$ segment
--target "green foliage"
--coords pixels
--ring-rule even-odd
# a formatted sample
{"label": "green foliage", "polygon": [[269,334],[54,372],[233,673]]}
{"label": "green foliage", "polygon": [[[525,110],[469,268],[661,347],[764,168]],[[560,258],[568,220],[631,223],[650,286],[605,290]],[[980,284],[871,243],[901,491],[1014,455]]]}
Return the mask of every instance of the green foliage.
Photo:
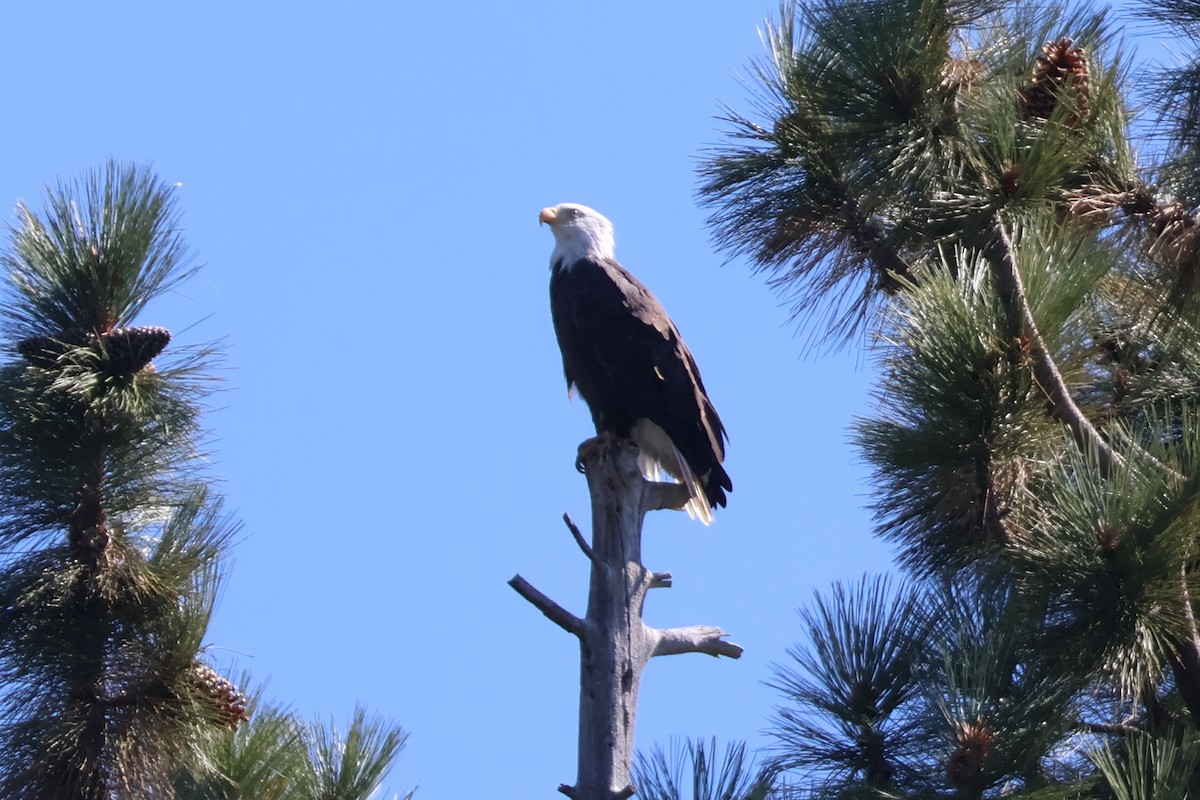
{"label": "green foliage", "polygon": [[[108,380],[93,371],[70,370],[65,374],[12,363],[0,367],[0,491],[7,500],[7,513],[0,523],[0,537],[15,543],[67,528],[77,505],[81,484],[94,483],[101,470],[106,504],[110,513],[144,515],[156,508],[160,515],[184,501],[192,490],[190,476],[197,466],[199,428],[196,389],[191,366],[178,373],[140,372],[123,380]],[[178,467],[170,473],[161,469],[164,463]]]}
{"label": "green foliage", "polygon": [[1065,670],[1039,646],[1045,634],[1043,618],[1031,613],[1026,598],[1013,590],[1000,575],[990,574],[968,581],[956,580],[926,606],[929,618],[937,621],[930,650],[938,655],[922,671],[922,684],[931,704],[940,710],[939,736],[943,743],[933,774],[944,775],[947,787],[975,794],[1016,783],[1032,789],[1051,784],[1061,778],[1064,766],[1046,757],[1072,733],[1075,694],[1081,689],[1077,676]]}
{"label": "green foliage", "polygon": [[834,585],[830,599],[818,597],[813,606],[801,612],[809,646],[788,652],[795,666],[777,667],[774,685],[791,703],[777,708],[774,730],[784,754],[778,761],[782,768],[812,770],[834,783],[862,782],[877,789],[909,784],[916,776],[904,771],[905,756],[916,756],[929,748],[929,731],[913,707],[923,702],[915,675],[928,642],[928,619],[921,613],[922,599],[910,586],[894,588],[887,579],[864,579],[855,586]]}
{"label": "green foliage", "polygon": [[326,724],[316,723],[306,726],[301,734],[307,755],[307,767],[299,783],[299,796],[309,800],[364,800],[375,793],[389,767],[404,746],[408,736],[399,726],[382,719],[369,716],[364,708],[358,707],[345,731],[341,731],[332,723]]}
{"label": "green foliage", "polygon": [[776,787],[777,769],[770,765],[755,767],[742,742],[727,744],[723,756],[719,756],[715,738],[707,744],[701,739],[687,739],[682,744],[674,743],[668,752],[657,746],[648,755],[639,752],[633,767],[633,782],[637,789],[637,796],[650,800],[769,800]]}
{"label": "green foliage", "polygon": [[129,324],[151,299],[189,277],[193,270],[187,268],[188,255],[179,233],[172,187],[165,186],[147,169],[110,162],[102,173],[96,171],[81,182],[62,183],[47,192],[44,216],[19,205],[20,226],[12,232],[12,248],[0,260],[10,277],[12,292],[0,313],[9,323],[9,334],[16,338],[40,335],[54,336],[73,328],[102,331]]}
{"label": "green foliage", "polygon": [[[815,341],[836,345],[868,329],[881,367],[876,409],[856,425],[855,440],[874,472],[872,505],[880,534],[891,541],[911,581],[898,591],[879,579],[848,589],[840,584],[804,612],[807,639],[777,671],[776,764],[801,779],[798,791],[821,797],[1182,797],[1196,794],[1200,691],[1200,627],[1196,622],[1200,420],[1200,176],[1196,151],[1200,90],[1195,54],[1150,82],[1160,91],[1156,147],[1143,149],[1130,135],[1129,68],[1107,14],[1086,4],[952,3],[929,0],[813,0],[786,4],[765,34],[769,58],[756,66],[756,115],[729,114],[730,141],[702,165],[702,190],[718,246],[750,259],[790,301]],[[1148,14],[1195,43],[1200,7],[1193,0],[1151,0]],[[1163,155],[1159,163],[1137,163],[1138,150]]]}
{"label": "green foliage", "polygon": [[[1125,115],[1118,93],[1123,68],[1118,54],[1101,59],[1107,40],[1103,16],[1061,7],[996,3],[948,4],[939,0],[828,1],[787,4],[766,31],[769,59],[755,66],[760,121],[730,111],[731,143],[715,152],[701,169],[701,197],[711,207],[716,243],[731,254],[748,256],[792,302],[802,325],[818,337],[823,330],[835,342],[858,332],[885,295],[896,291],[920,261],[938,262],[937,247],[956,241],[979,247],[981,226],[998,206],[1015,212],[1062,204],[1064,190],[1098,183],[1121,184],[1132,177],[1132,163],[1124,137]],[[1085,94],[1059,91],[1048,119],[1033,119],[1018,112],[1048,31],[1066,30],[1087,43],[1090,71]]]}
{"label": "green foliage", "polygon": [[1002,543],[1007,536],[1000,522],[1011,509],[1012,494],[1028,474],[1031,455],[1022,450],[1026,430],[1048,427],[1037,391],[1021,356],[1005,338],[1006,320],[985,266],[976,261],[928,271],[898,309],[890,334],[878,417],[860,422],[855,440],[876,470],[877,497],[874,506],[881,533],[898,542],[900,563],[916,572],[933,573],[978,555],[978,550]]}
{"label": "green foliage", "polygon": [[212,732],[205,746],[194,751],[195,763],[180,771],[176,780],[175,791],[177,800],[284,800],[296,796],[294,788],[300,781],[306,766],[300,728],[293,716],[263,701],[260,692],[255,692],[248,704],[249,723],[237,727],[236,731],[224,730]]}
{"label": "green foliage", "polygon": [[[1185,566],[1192,557],[1196,516],[1196,485],[1156,473],[1141,474],[1128,469],[1104,479],[1093,461],[1068,448],[1040,483],[1023,505],[1026,533],[1010,548],[1010,555],[1021,573],[1020,585],[1028,596],[1044,598],[1050,612],[1050,646],[1094,662],[1081,664],[1082,668],[1103,669],[1129,694],[1151,684],[1188,634],[1189,612],[1180,601],[1194,580]],[[1190,474],[1195,474],[1196,463],[1180,464]]]}
{"label": "green foliage", "polygon": [[1090,756],[1103,775],[1116,800],[1185,800],[1200,791],[1200,780],[1197,776],[1197,769],[1200,764],[1200,744],[1194,739],[1176,735],[1154,738],[1148,736],[1128,734],[1119,741],[1119,746],[1108,743],[1092,752]]}
{"label": "green foliage", "polygon": [[[248,722],[233,729],[209,729],[206,745],[194,751],[192,760],[177,775],[175,790],[177,800],[366,800],[377,797],[382,779],[402,749],[408,735],[396,724],[369,716],[359,707],[344,733],[331,722],[307,722],[265,698],[260,687],[249,695],[247,705]],[[242,684],[249,683],[249,675],[242,675]],[[403,800],[411,800],[413,792],[407,793]]]}

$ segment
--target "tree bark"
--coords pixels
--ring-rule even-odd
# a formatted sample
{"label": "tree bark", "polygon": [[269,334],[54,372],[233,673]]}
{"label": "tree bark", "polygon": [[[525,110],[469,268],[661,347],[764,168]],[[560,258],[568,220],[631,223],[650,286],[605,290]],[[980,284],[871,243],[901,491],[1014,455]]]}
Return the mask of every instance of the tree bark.
{"label": "tree bark", "polygon": [[561,785],[558,790],[574,800],[623,800],[634,793],[631,776],[638,693],[642,673],[650,657],[693,652],[738,658],[742,648],[724,639],[724,631],[707,625],[658,630],[644,624],[641,613],[648,589],[670,586],[670,573],[653,573],[641,564],[641,530],[646,511],[662,508],[681,508],[686,496],[671,485],[647,482],[637,468],[637,448],[629,441],[602,435],[581,445],[579,463],[584,465],[592,503],[592,541],[589,545],[568,518],[567,524],[591,564],[587,615],[579,620],[516,575],[509,584],[550,619],[579,639],[581,656],[579,715],[578,770],[575,785]]}

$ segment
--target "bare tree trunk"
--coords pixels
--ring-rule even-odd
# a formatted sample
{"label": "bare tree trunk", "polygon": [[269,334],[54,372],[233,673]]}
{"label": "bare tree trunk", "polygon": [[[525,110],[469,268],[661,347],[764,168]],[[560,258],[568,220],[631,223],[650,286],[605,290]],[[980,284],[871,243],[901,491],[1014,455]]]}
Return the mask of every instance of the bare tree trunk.
{"label": "bare tree trunk", "polygon": [[508,583],[556,624],[579,638],[581,657],[578,770],[576,784],[559,786],[559,791],[576,800],[622,800],[634,794],[631,777],[638,692],[643,669],[653,656],[693,652],[738,658],[743,648],[724,640],[725,631],[709,626],[663,629],[651,628],[642,622],[642,608],[648,589],[671,586],[671,574],[650,572],[640,563],[642,522],[647,511],[665,508],[681,509],[688,496],[682,486],[648,482],[638,473],[636,447],[627,441],[603,435],[580,445],[580,462],[587,476],[592,504],[593,541],[590,546],[568,518],[566,523],[592,565],[587,614],[582,620],[562,608],[517,575]]}

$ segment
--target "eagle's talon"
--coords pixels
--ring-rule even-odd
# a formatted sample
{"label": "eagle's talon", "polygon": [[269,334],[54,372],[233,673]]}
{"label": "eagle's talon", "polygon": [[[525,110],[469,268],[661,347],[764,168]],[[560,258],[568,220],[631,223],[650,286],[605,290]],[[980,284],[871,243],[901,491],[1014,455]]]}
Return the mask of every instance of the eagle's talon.
{"label": "eagle's talon", "polygon": [[583,441],[578,447],[575,465],[578,472],[582,474],[587,474],[586,461],[595,454],[596,449],[604,444],[606,440],[604,433]]}

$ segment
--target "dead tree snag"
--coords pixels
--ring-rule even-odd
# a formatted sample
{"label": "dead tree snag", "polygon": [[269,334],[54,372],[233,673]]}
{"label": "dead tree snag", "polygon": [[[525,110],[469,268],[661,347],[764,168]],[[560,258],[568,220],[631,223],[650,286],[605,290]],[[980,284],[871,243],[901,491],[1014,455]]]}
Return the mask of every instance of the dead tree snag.
{"label": "dead tree snag", "polygon": [[645,481],[637,468],[637,449],[631,442],[605,435],[581,444],[579,456],[588,480],[592,509],[592,540],[590,545],[568,517],[565,521],[591,566],[587,615],[582,619],[571,614],[517,575],[508,584],[556,624],[579,639],[581,653],[578,770],[576,784],[559,786],[560,791],[575,800],[623,800],[635,792],[630,779],[639,684],[645,666],[653,656],[695,653],[738,658],[743,648],[724,639],[727,633],[711,625],[658,629],[643,624],[642,610],[647,590],[671,586],[670,572],[652,572],[641,564],[641,529],[646,511],[668,508],[679,509],[688,498],[683,486]]}

